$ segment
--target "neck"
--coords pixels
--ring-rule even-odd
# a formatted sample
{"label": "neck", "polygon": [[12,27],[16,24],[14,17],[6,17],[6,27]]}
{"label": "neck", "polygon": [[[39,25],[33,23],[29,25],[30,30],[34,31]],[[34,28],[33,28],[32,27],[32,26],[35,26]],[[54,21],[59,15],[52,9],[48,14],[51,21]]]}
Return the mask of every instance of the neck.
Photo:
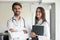
{"label": "neck", "polygon": [[14,16],[19,20],[21,17],[22,16]]}
{"label": "neck", "polygon": [[39,21],[41,18],[38,18]]}

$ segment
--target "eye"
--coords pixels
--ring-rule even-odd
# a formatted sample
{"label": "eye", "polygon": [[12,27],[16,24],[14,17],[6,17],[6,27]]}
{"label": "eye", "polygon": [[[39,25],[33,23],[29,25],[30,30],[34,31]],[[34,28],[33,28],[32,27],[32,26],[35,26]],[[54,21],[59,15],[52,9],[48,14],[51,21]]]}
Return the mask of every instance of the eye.
{"label": "eye", "polygon": [[18,9],[20,9],[19,7]]}

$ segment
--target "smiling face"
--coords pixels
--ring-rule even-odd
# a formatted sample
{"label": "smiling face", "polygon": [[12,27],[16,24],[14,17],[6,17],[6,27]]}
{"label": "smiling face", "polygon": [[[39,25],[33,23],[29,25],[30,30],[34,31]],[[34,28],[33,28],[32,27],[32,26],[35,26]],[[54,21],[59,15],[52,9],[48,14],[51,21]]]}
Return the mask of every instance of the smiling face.
{"label": "smiling face", "polygon": [[35,24],[37,24],[37,20],[38,21],[41,19],[44,21],[42,22],[46,21],[45,14],[45,9],[42,7],[37,7],[36,12],[35,20]]}
{"label": "smiling face", "polygon": [[36,11],[36,17],[39,19],[41,19],[42,15],[41,11],[42,10],[38,9]]}
{"label": "smiling face", "polygon": [[21,12],[22,8],[18,5],[14,5],[13,11],[15,16],[19,16]]}

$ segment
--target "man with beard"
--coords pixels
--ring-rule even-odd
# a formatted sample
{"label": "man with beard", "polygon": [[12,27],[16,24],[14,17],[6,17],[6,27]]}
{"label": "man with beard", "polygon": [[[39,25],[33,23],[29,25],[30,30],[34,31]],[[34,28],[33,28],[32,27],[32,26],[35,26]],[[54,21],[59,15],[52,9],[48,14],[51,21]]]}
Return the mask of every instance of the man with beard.
{"label": "man with beard", "polygon": [[12,6],[12,10],[14,14],[14,15],[10,20],[9,19],[7,23],[9,35],[10,40],[26,40],[28,36],[28,27],[26,22],[23,17],[20,16],[21,10],[22,10],[22,6],[19,2],[15,2],[15,4],[14,2]]}

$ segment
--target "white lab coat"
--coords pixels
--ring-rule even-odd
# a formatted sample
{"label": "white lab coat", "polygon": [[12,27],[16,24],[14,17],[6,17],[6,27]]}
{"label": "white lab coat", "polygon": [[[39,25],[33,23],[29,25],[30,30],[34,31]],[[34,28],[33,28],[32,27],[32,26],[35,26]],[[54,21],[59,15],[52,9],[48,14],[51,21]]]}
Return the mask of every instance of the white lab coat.
{"label": "white lab coat", "polygon": [[[9,21],[8,19],[7,25],[9,34],[9,40],[26,40],[29,36],[29,27],[27,23],[26,22],[22,17],[21,18],[20,20],[17,20],[16,17],[12,17]],[[9,29],[12,28],[18,32],[10,32]],[[28,31],[27,35],[26,33],[25,35],[23,31],[24,29]],[[25,21],[25,23],[23,22]],[[24,26],[25,25],[25,28]]]}
{"label": "white lab coat", "polygon": [[42,19],[40,19],[36,25],[39,25],[44,26],[44,35],[42,36],[38,35],[40,36],[38,36],[39,40],[50,40],[50,27],[48,23],[49,22],[43,22],[42,24]]}

